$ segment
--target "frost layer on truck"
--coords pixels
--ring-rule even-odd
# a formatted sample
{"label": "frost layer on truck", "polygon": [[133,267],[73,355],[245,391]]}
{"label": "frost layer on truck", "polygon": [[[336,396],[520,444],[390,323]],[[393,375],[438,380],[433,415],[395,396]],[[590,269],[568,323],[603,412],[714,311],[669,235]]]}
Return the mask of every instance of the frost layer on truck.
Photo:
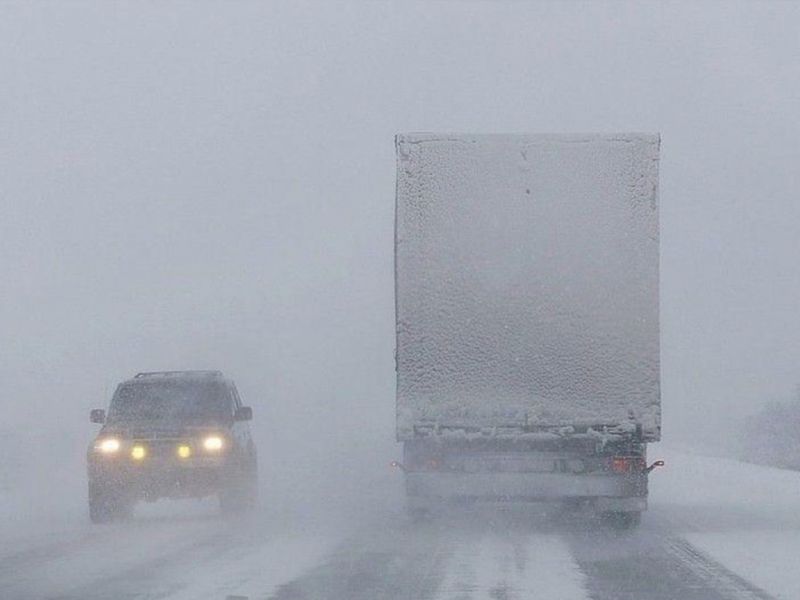
{"label": "frost layer on truck", "polygon": [[658,171],[659,136],[638,134],[594,135],[455,135],[413,134],[397,136],[396,232],[395,237],[397,369],[397,439],[408,440],[422,432],[480,435],[522,435],[556,429],[560,432],[637,431],[645,442],[660,438]]}

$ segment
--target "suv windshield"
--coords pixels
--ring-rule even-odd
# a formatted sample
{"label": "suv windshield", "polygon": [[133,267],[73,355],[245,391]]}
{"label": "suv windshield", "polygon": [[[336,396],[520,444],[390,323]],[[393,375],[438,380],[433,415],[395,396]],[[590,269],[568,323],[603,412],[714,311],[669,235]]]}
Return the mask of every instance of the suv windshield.
{"label": "suv windshield", "polygon": [[157,381],[153,382],[139,382],[124,384],[119,387],[112,400],[109,411],[108,422],[152,422],[156,421],[201,423],[221,421],[231,417],[231,410],[225,386],[218,382],[198,381]]}

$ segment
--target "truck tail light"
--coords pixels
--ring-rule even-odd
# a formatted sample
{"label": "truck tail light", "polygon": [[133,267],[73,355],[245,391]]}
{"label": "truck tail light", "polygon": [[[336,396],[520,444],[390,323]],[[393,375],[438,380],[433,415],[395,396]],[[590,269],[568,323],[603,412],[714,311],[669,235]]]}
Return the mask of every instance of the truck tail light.
{"label": "truck tail light", "polygon": [[435,471],[442,470],[444,465],[443,461],[439,457],[423,456],[412,457],[412,460],[407,460],[403,468],[413,471]]}
{"label": "truck tail light", "polygon": [[636,473],[644,471],[646,467],[646,463],[642,457],[634,456],[615,456],[610,459],[610,469],[612,472],[621,474]]}

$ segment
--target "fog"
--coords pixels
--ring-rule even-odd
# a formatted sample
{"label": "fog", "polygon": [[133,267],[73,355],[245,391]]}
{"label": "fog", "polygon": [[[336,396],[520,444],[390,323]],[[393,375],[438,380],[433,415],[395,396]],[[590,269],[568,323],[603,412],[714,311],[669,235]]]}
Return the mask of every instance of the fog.
{"label": "fog", "polygon": [[786,3],[605,3],[439,2],[397,3],[4,2],[0,8],[0,410],[5,449],[0,482],[30,515],[65,504],[84,510],[86,448],[97,428],[87,422],[89,408],[106,406],[116,383],[142,370],[219,368],[235,380],[246,403],[253,407],[267,501],[297,513],[332,508],[355,512],[364,495],[391,503],[401,488],[386,464],[400,451],[394,442],[394,333],[393,232],[395,177],[394,134],[403,131],[504,132],[661,132],[661,296],[663,438],[680,444],[726,444],[742,419],[770,400],[791,395],[800,379],[800,282],[797,275],[800,72],[799,6]]}

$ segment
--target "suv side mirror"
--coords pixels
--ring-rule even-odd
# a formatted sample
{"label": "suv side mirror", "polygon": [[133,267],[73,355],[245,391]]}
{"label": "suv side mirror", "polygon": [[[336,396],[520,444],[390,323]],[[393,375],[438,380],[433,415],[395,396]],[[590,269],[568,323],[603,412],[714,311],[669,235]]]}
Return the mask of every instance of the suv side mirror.
{"label": "suv side mirror", "polygon": [[92,409],[90,412],[90,423],[96,423],[101,424],[105,423],[106,417],[104,409]]}
{"label": "suv side mirror", "polygon": [[252,408],[248,406],[242,406],[237,409],[234,416],[234,421],[248,421],[252,420]]}

